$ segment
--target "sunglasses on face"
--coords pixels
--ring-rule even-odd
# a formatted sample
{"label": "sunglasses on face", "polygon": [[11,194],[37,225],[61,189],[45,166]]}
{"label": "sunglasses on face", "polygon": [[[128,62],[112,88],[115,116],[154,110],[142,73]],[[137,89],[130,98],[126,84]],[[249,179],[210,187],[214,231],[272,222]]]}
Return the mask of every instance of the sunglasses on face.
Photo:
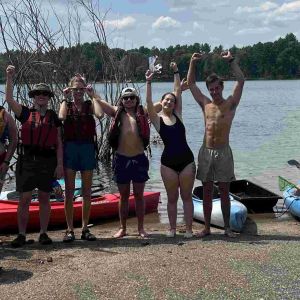
{"label": "sunglasses on face", "polygon": [[49,96],[50,95],[49,92],[45,91],[37,91],[33,94],[36,96],[41,96],[39,95],[45,96]]}
{"label": "sunglasses on face", "polygon": [[84,88],[72,88],[72,91],[75,92],[82,92],[86,89]]}
{"label": "sunglasses on face", "polygon": [[137,98],[134,96],[126,96],[121,99],[127,101],[130,100],[134,100]]}

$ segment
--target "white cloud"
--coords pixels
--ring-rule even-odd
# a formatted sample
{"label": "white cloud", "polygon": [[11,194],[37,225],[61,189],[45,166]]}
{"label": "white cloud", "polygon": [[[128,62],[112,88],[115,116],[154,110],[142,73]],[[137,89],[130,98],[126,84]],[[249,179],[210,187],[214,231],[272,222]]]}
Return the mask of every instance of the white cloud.
{"label": "white cloud", "polygon": [[104,21],[104,25],[107,27],[109,27],[121,30],[133,28],[136,22],[136,19],[131,16],[128,16],[121,19],[111,20]]}
{"label": "white cloud", "polygon": [[251,6],[240,6],[236,9],[235,13],[239,14],[246,13],[263,12],[269,11],[277,8],[278,6],[279,5],[273,2],[267,1],[258,6],[254,6],[250,7]]}
{"label": "white cloud", "polygon": [[276,11],[276,13],[282,13],[299,12],[300,10],[300,1],[293,1],[289,3],[285,3],[280,6]]}
{"label": "white cloud", "polygon": [[193,24],[193,29],[195,30],[199,30],[204,31],[204,25],[199,23],[200,22],[194,21]]}
{"label": "white cloud", "polygon": [[273,2],[268,1],[260,5],[261,10],[264,11],[268,11],[274,9],[278,7],[278,4],[277,4]]}
{"label": "white cloud", "polygon": [[247,28],[239,30],[234,34],[236,35],[240,35],[257,34],[262,34],[267,33],[271,31],[271,29],[267,27],[262,27],[258,28]]}
{"label": "white cloud", "polygon": [[163,29],[178,28],[180,26],[180,22],[179,22],[172,18],[167,16],[161,16],[152,24],[152,28],[157,29]]}

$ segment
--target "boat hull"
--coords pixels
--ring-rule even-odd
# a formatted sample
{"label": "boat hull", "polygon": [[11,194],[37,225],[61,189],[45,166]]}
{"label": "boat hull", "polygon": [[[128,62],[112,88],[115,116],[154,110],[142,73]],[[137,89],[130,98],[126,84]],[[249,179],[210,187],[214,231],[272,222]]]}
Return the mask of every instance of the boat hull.
{"label": "boat hull", "polygon": [[[247,208],[249,213],[262,213],[273,212],[273,208],[282,197],[248,180],[238,180],[230,182],[230,195],[232,195],[234,199],[244,204]],[[218,188],[217,183],[215,188]]]}
{"label": "boat hull", "polygon": [[[232,196],[230,196],[231,203],[230,218],[230,228],[235,231],[238,232],[242,231],[244,225],[247,218],[247,208],[243,204],[238,201],[234,200]],[[224,228],[224,222],[221,207],[221,200],[217,192],[215,190],[213,197],[213,204],[211,218],[211,225],[219,227]],[[202,197],[202,189],[198,189],[201,187],[197,187],[196,194],[194,189],[194,192],[193,196],[194,212],[194,219],[199,221],[204,222],[203,202]]]}
{"label": "boat hull", "polygon": [[298,219],[300,219],[300,196],[298,196],[294,195],[295,190],[296,189],[292,187],[288,187],[287,189],[283,191],[284,204],[285,206],[292,215]]}
{"label": "boat hull", "polygon": [[[93,197],[91,202],[90,221],[94,220],[98,220],[116,217],[118,216],[118,207],[120,196],[117,192],[116,194],[105,194],[101,196]],[[17,215],[18,201],[8,200],[0,200],[0,231],[12,231],[17,230],[18,225],[17,222]],[[49,227],[54,226],[66,225],[66,222],[63,202],[57,202],[53,201],[51,204],[51,214],[49,223]],[[39,202],[32,202],[29,207],[29,213],[28,230],[39,230],[40,226],[39,217]],[[145,213],[149,213],[157,211],[157,208],[160,196],[160,192],[144,192],[145,208]],[[73,204],[74,210],[74,222],[78,222],[81,221],[82,215],[82,197],[77,197]],[[135,205],[134,196],[130,194],[129,201],[129,213],[132,214],[135,212]]]}

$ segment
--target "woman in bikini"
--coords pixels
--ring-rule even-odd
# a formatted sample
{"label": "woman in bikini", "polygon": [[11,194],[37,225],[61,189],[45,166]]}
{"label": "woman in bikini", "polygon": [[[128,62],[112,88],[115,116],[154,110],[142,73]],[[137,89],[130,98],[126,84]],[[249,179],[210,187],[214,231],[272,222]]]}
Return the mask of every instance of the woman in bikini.
{"label": "woman in bikini", "polygon": [[170,66],[174,73],[174,93],[170,92],[163,95],[161,99],[161,104],[162,110],[160,115],[158,115],[152,101],[151,81],[154,75],[149,69],[146,73],[146,97],[148,113],[151,121],[163,141],[165,147],[161,157],[161,174],[167,193],[168,201],[167,208],[170,226],[167,237],[175,237],[176,233],[177,209],[177,203],[180,193],[183,203],[184,213],[186,228],[185,237],[189,238],[193,236],[192,230],[193,212],[192,191],[195,175],[195,166],[193,154],[186,141],[185,128],[182,121],[182,105],[180,77],[176,63],[172,62]]}

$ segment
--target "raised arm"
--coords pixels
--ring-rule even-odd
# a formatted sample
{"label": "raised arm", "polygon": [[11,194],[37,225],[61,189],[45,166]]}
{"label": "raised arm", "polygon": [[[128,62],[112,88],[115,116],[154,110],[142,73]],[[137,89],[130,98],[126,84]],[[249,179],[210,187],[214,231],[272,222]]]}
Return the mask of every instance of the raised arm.
{"label": "raised arm", "polygon": [[145,75],[146,79],[146,97],[147,109],[149,117],[156,130],[159,132],[160,128],[160,120],[155,107],[152,100],[152,91],[151,84],[153,76],[154,73],[149,70],[148,69]]}
{"label": "raised arm", "polygon": [[60,120],[65,120],[67,116],[68,104],[69,101],[71,101],[70,99],[71,93],[71,89],[68,87],[63,90],[63,99],[61,103],[58,116]]}
{"label": "raised arm", "polygon": [[111,117],[115,117],[116,111],[117,111],[117,107],[112,105],[107,102],[103,100],[102,99],[99,94],[94,93],[93,98],[93,103],[96,102],[98,102],[97,103],[105,114]]}
{"label": "raised arm", "polygon": [[176,97],[176,101],[175,110],[178,116],[181,118],[182,114],[182,98],[181,93],[182,95],[181,86],[180,77],[177,65],[175,62],[171,62],[170,66],[174,73],[174,93]]}
{"label": "raised arm", "polygon": [[204,112],[204,108],[205,104],[209,103],[210,101],[201,91],[197,86],[196,83],[195,75],[196,63],[201,60],[204,56],[203,54],[199,53],[194,53],[191,58],[187,77],[187,82],[190,89],[196,102],[200,105]]}
{"label": "raised arm", "polygon": [[21,115],[22,107],[23,106],[13,99],[13,77],[15,73],[15,67],[11,65],[9,65],[6,70],[7,79],[6,82],[6,91],[5,89],[6,95],[6,101],[8,104],[10,108],[15,114],[18,118]]}
{"label": "raised arm", "polygon": [[232,96],[230,99],[235,107],[239,104],[241,97],[243,89],[244,83],[244,75],[235,59],[234,58],[231,54],[230,51],[226,51],[221,53],[222,58],[229,62],[230,64],[231,69],[233,73],[236,78],[236,83],[233,89]]}

